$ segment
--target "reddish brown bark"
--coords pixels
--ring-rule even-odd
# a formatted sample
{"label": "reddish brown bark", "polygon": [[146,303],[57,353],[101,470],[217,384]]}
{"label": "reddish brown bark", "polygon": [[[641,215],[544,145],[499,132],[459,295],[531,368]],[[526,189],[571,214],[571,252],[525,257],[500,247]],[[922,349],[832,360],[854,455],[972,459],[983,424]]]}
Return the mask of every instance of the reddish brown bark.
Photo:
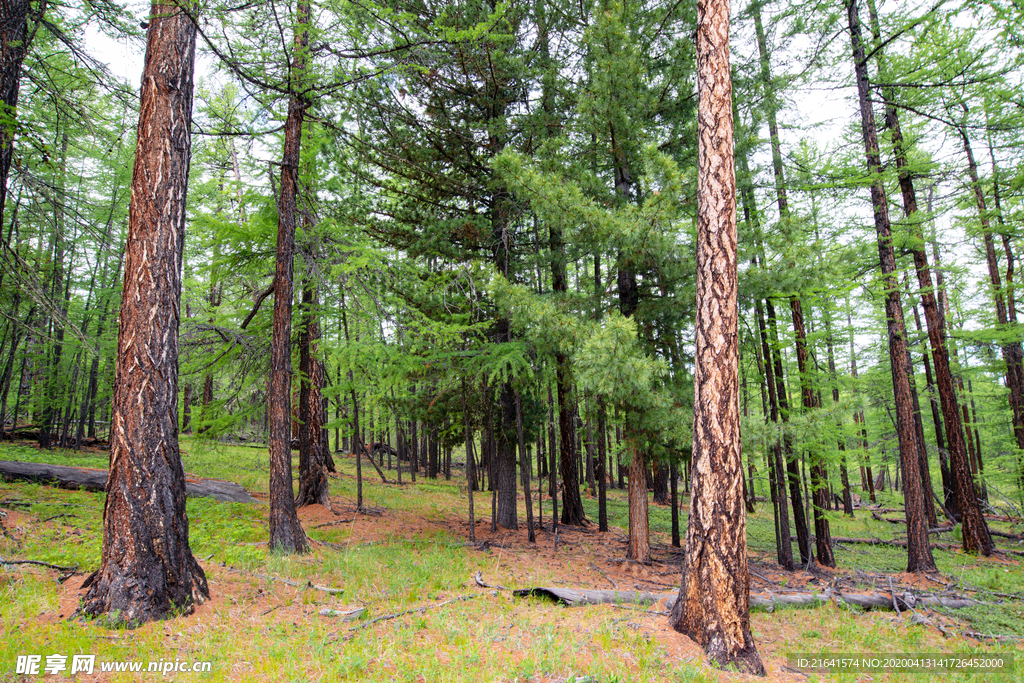
{"label": "reddish brown bark", "polygon": [[[999,327],[1005,330],[1010,322],[992,232],[984,195],[979,178],[975,159],[965,125],[958,128],[968,162],[968,170],[978,210],[983,236],[986,258]],[[1006,383],[1009,390],[1013,429],[1018,451],[1024,453],[1024,355],[1020,341],[1008,336],[1001,344],[1001,349],[1006,368]],[[1018,479],[1024,487],[1024,455],[1018,455]],[[1006,247],[1008,258],[1008,288],[1012,284],[1013,260],[1007,243]],[[1011,307],[1014,305],[1011,297]]]}
{"label": "reddish brown bark", "polygon": [[178,441],[178,335],[186,202],[190,155],[195,32],[194,24],[174,5],[153,4],[143,76],[135,163],[133,172],[123,294],[120,311],[116,376],[111,423],[110,469],[106,489],[101,567],[82,584],[89,589],[79,610],[88,615],[106,614],[117,623],[130,625],[190,612],[210,595],[205,575],[190,550],[185,502],[185,482]]}
{"label": "reddish brown bark", "polygon": [[299,334],[300,357],[299,430],[299,489],[296,498],[296,506],[320,504],[330,508],[329,483],[325,473],[329,447],[324,428],[324,414],[322,388],[324,380],[323,364],[318,355],[320,332],[317,289],[314,282],[307,280],[302,293],[301,327]]}
{"label": "reddish brown bark", "polygon": [[928,540],[917,442],[907,364],[907,350],[903,311],[896,274],[896,265],[886,196],[881,177],[881,168],[875,121],[870,99],[870,86],[858,11],[857,0],[846,0],[861,117],[861,125],[868,172],[874,179],[871,185],[871,194],[879,255],[885,293],[885,308],[888,331],[889,348],[896,412],[896,419],[905,484],[904,490],[908,540],[908,572],[934,571],[936,567]]}
{"label": "reddish brown bark", "polygon": [[[306,539],[295,510],[291,456],[291,383],[292,377],[291,342],[294,254],[298,188],[298,171],[303,120],[307,102],[294,92],[290,98],[284,131],[285,137],[281,166],[280,195],[278,201],[278,224],[274,282],[274,306],[270,377],[268,384],[268,406],[270,465],[270,509],[269,520],[271,549],[301,553],[307,550]],[[305,1],[298,3],[291,73],[296,80],[304,71],[308,40],[309,4]]]}
{"label": "reddish brown bark", "polygon": [[685,560],[680,592],[670,618],[672,627],[694,639],[719,667],[732,666],[745,673],[762,675],[766,673],[751,636],[749,616],[749,585],[742,478],[738,369],[738,344],[736,190],[733,151],[732,91],[729,63],[729,5],[728,1],[699,0],[697,38],[698,108],[698,171],[697,294],[695,385],[691,506],[687,531]]}
{"label": "reddish brown bark", "polygon": [[637,447],[637,438],[626,439],[632,454],[628,477],[628,529],[627,558],[640,562],[649,562],[651,558],[651,552],[649,534],[648,502],[646,465],[644,456]]}
{"label": "reddish brown bark", "polygon": [[[815,448],[809,452],[810,463],[811,493],[816,543],[816,554],[818,562],[824,566],[835,567],[835,561],[832,547],[829,523],[824,512],[828,504],[828,485],[826,480],[822,453]],[[795,334],[798,366],[800,378],[802,404],[805,410],[811,411],[819,407],[818,398],[810,382],[809,369],[809,355],[807,347],[803,313],[799,298],[791,297],[790,303]]]}
{"label": "reddish brown bark", "polygon": [[[975,496],[969,495],[974,486],[968,463],[958,402],[954,388],[947,347],[943,313],[936,300],[920,222],[916,218],[918,206],[915,188],[909,166],[895,99],[895,88],[888,87],[883,89],[886,123],[890,133],[904,208],[912,236],[911,245],[922,305],[924,310],[932,358],[934,362],[936,383],[946,434],[953,486],[956,492],[954,507],[963,518],[963,543],[966,551],[990,554],[993,547],[983,516]],[[881,37],[874,2],[868,2],[875,43],[880,45]],[[961,492],[965,494],[966,509],[960,510]],[[926,376],[930,375],[927,354],[923,354],[926,372]],[[924,468],[925,486],[930,489],[928,470]],[[934,508],[929,506],[930,521],[934,524],[935,515]],[[883,64],[880,48],[876,53],[879,66]],[[930,491],[926,491],[926,503],[931,503]],[[939,423],[936,418],[937,433]]]}

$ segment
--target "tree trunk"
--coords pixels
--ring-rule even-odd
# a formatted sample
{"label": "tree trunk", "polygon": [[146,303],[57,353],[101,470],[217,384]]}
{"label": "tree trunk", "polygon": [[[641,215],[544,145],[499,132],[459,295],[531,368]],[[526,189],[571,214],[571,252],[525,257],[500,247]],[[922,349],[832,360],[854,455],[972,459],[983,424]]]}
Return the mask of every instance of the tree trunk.
{"label": "tree trunk", "polygon": [[885,307],[901,459],[905,477],[905,503],[908,539],[908,573],[934,571],[936,567],[928,541],[919,460],[917,437],[915,430],[907,363],[907,350],[903,311],[895,273],[896,266],[885,190],[880,176],[881,168],[874,117],[870,99],[870,87],[858,13],[857,0],[845,0],[847,9],[861,115],[862,132],[866,155],[867,171],[875,179],[871,186],[871,192],[880,262],[886,294]]}
{"label": "tree trunk", "polygon": [[125,259],[125,275],[119,321],[117,378],[114,386],[110,463],[103,518],[104,534],[100,568],[82,584],[88,591],[79,610],[88,615],[107,614],[110,622],[131,625],[193,611],[209,594],[206,578],[189,546],[184,474],[178,443],[178,334],[187,191],[191,142],[190,136],[196,27],[175,5],[152,4],[143,76],[137,141],[129,215],[129,233]]}
{"label": "tree trunk", "polygon": [[0,24],[0,226],[4,225],[4,209],[6,201],[8,175],[13,158],[13,144],[15,135],[21,74],[24,60],[35,34],[35,30],[29,31],[30,0],[0,0],[0,17],[4,17]]}
{"label": "tree trunk", "polygon": [[[780,565],[789,572],[795,569],[790,539],[790,530],[788,508],[788,496],[786,490],[787,475],[783,461],[783,440],[777,439],[771,446],[770,461],[773,475],[777,534],[777,558]],[[760,300],[756,300],[755,305],[765,376],[765,383],[769,400],[770,420],[776,424],[780,424],[780,415],[777,390],[763,310]]]}
{"label": "tree trunk", "polygon": [[[831,314],[832,302],[830,299],[824,312],[824,320],[826,331],[826,340],[827,358],[834,406],[839,406],[839,387],[835,361],[834,342],[831,324]],[[843,490],[843,511],[848,516],[853,517],[852,494],[850,487],[846,451],[845,439],[841,436],[838,442],[838,449],[841,455],[840,467]],[[842,422],[837,422],[837,426],[842,427]]]}
{"label": "tree trunk", "polygon": [[497,498],[495,516],[497,524],[507,529],[518,529],[517,506],[516,451],[514,443],[509,437],[509,431],[515,429],[515,409],[514,392],[510,382],[504,382],[501,386],[500,398],[498,407],[500,420],[494,434],[494,479]]}
{"label": "tree trunk", "polygon": [[535,531],[533,521],[533,512],[531,500],[530,481],[530,457],[525,445],[523,430],[521,403],[519,393],[515,392],[515,404],[517,439],[520,468],[522,476],[522,482],[524,493],[528,535],[528,540],[531,544],[536,542]]}
{"label": "tree trunk", "polygon": [[[1018,450],[1018,478],[1020,487],[1024,490],[1024,357],[1021,343],[1008,328],[1009,319],[990,222],[983,191],[979,179],[976,163],[965,126],[959,126],[958,129],[968,161],[968,169],[981,223],[987,263],[996,311],[998,323],[1005,337],[999,342],[1006,367],[1006,383],[1009,388],[1013,430]],[[1009,278],[1012,278],[1012,253],[1008,265]],[[966,105],[963,105],[966,116]]]}
{"label": "tree trunk", "polygon": [[[467,490],[469,523],[469,542],[476,543],[475,531],[475,514],[473,493],[475,485],[475,466],[472,449],[473,440],[467,404],[467,389],[464,377],[462,383],[462,408],[464,427],[464,436],[466,459]],[[401,458],[399,455],[399,469]]]}
{"label": "tree trunk", "polygon": [[606,434],[607,429],[606,422],[607,418],[605,405],[603,396],[597,396],[598,410],[597,436],[598,440],[598,458],[595,475],[598,481],[598,521],[599,531],[605,532],[609,531],[607,508],[607,477],[606,466],[608,460]]}
{"label": "tree trunk", "polygon": [[300,365],[299,422],[299,488],[296,500],[296,506],[320,504],[330,508],[329,483],[326,473],[326,460],[329,448],[323,429],[323,403],[322,399],[323,363],[318,357],[318,346],[320,331],[316,283],[306,278],[302,293],[302,305],[299,337]]}
{"label": "tree trunk", "polygon": [[[291,386],[292,376],[291,343],[294,255],[301,136],[305,110],[308,104],[293,93],[290,97],[285,127],[285,140],[281,166],[280,196],[278,202],[277,248],[274,279],[274,305],[270,376],[268,386],[268,406],[270,438],[270,508],[270,549],[300,553],[307,551],[307,542],[295,510],[291,456]],[[290,69],[293,79],[304,73],[308,42],[309,0],[302,0],[297,4],[293,59]]]}
{"label": "tree trunk", "polygon": [[627,552],[626,558],[645,563],[651,560],[649,529],[646,466],[645,459],[638,446],[638,440],[633,434],[626,438],[633,455],[629,471],[628,488],[628,516],[629,522]]}
{"label": "tree trunk", "polygon": [[[783,434],[783,448],[795,529],[798,539],[798,545],[802,566],[807,566],[812,558],[810,535],[801,490],[801,479],[799,462],[793,451],[789,435]],[[773,359],[776,394],[781,419],[784,424],[789,421],[789,403],[786,384],[784,380],[781,354],[777,330],[775,310],[770,298],[766,300],[767,321],[772,344],[770,348]]]}
{"label": "tree trunk", "polygon": [[[813,515],[815,530],[817,561],[824,566],[835,567],[835,561],[832,547],[829,523],[824,512],[829,498],[823,463],[823,455],[817,446],[808,453],[810,474],[811,498],[813,504]],[[796,344],[798,367],[800,377],[802,406],[809,412],[819,407],[816,395],[810,382],[809,369],[809,357],[806,341],[806,334],[800,299],[792,296],[790,301]]]}
{"label": "tree trunk", "polygon": [[738,339],[736,201],[729,50],[729,3],[698,0],[698,23],[696,37],[698,97],[698,171],[697,300],[693,445],[691,470],[693,477],[685,559],[679,596],[670,616],[671,627],[695,640],[719,667],[734,667],[745,674],[766,675],[751,634],[749,612],[750,602],[742,476],[738,374]]}

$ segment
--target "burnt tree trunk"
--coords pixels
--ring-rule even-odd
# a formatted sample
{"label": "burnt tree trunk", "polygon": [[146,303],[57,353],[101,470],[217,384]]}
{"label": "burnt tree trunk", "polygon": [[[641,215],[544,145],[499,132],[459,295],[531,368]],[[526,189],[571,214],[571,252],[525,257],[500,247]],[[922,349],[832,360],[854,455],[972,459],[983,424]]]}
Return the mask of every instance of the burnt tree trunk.
{"label": "burnt tree trunk", "polygon": [[187,192],[191,144],[190,136],[196,28],[190,19],[176,5],[152,4],[143,77],[135,162],[133,172],[123,294],[120,309],[116,376],[111,423],[111,452],[103,519],[104,533],[100,568],[82,584],[88,590],[78,610],[87,615],[107,614],[110,621],[131,625],[193,611],[194,606],[209,597],[207,581],[189,546],[184,474],[178,443],[178,335]]}
{"label": "burnt tree trunk", "polygon": [[729,60],[729,2],[697,1],[698,149],[697,298],[693,450],[691,470],[693,477],[685,559],[679,596],[669,618],[672,627],[696,641],[719,667],[733,667],[747,674],[766,675],[755,646],[750,628],[749,609],[750,595],[742,479],[738,370],[738,342],[736,193],[733,149],[732,93]]}

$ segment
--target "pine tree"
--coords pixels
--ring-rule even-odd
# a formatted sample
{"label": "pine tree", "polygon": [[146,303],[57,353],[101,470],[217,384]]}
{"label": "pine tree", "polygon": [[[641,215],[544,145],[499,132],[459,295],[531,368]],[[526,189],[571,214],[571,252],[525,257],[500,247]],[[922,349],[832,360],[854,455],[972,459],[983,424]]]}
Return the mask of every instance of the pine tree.
{"label": "pine tree", "polygon": [[675,629],[693,638],[720,667],[734,666],[746,674],[765,675],[765,670],[754,644],[749,625],[749,575],[747,565],[745,511],[743,506],[738,371],[738,332],[736,210],[736,191],[733,151],[732,93],[729,65],[729,3],[703,0],[698,5],[697,51],[699,164],[698,189],[697,308],[692,488],[682,585],[669,621]]}

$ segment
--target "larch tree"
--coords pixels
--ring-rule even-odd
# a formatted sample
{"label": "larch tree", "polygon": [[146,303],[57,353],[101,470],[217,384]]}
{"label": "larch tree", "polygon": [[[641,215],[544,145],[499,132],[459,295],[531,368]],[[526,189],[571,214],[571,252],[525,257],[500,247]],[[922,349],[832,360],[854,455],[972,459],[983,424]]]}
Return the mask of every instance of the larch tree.
{"label": "larch tree", "polygon": [[872,178],[870,189],[882,278],[885,290],[885,309],[897,426],[904,483],[905,513],[907,526],[908,572],[934,571],[936,567],[928,540],[917,433],[915,429],[909,373],[905,323],[896,272],[896,261],[886,195],[881,175],[881,166],[876,127],[870,96],[870,84],[857,0],[845,0],[846,4],[861,116],[861,126],[867,169]]}
{"label": "larch tree", "polygon": [[308,103],[301,92],[301,76],[305,69],[309,40],[310,7],[307,0],[297,4],[291,69],[292,80],[285,126],[285,137],[281,168],[281,181],[278,202],[277,254],[275,263],[273,333],[271,349],[271,367],[268,385],[268,403],[270,438],[270,548],[300,553],[307,550],[306,538],[296,513],[291,462],[291,381],[292,377],[291,342],[295,233],[299,192],[299,166],[303,119]]}
{"label": "larch tree", "polygon": [[694,639],[720,667],[733,666],[747,674],[765,675],[765,670],[753,641],[749,619],[749,585],[741,452],[738,368],[738,306],[736,186],[733,152],[732,88],[729,61],[729,4],[727,0],[699,0],[698,7],[697,49],[698,139],[697,308],[691,499],[681,588],[670,617],[672,627]]}
{"label": "larch tree", "polygon": [[[912,251],[922,307],[924,311],[931,354],[935,367],[935,376],[943,418],[934,417],[939,445],[943,443],[940,425],[944,424],[957,511],[962,525],[962,542],[965,551],[991,555],[993,543],[976,496],[963,432],[960,409],[954,386],[947,345],[944,315],[936,299],[920,219],[913,171],[908,162],[908,145],[905,141],[900,124],[896,88],[889,84],[881,89],[885,106],[885,119],[893,149],[905,214],[911,235],[910,247]],[[884,80],[881,32],[873,1],[869,0],[869,10],[880,80]],[[930,375],[927,355],[924,356],[926,375]],[[927,460],[921,459],[922,465],[927,468]],[[918,317],[916,306],[913,313]]]}
{"label": "larch tree", "polygon": [[123,292],[120,310],[116,376],[111,424],[110,466],[103,517],[104,529],[101,567],[82,584],[88,589],[79,612],[88,615],[107,614],[113,622],[131,625],[190,611],[209,596],[206,577],[189,547],[184,474],[178,442],[178,334],[187,191],[191,148],[191,122],[196,28],[190,18],[175,4],[153,3],[143,73],[136,153],[131,190]]}

